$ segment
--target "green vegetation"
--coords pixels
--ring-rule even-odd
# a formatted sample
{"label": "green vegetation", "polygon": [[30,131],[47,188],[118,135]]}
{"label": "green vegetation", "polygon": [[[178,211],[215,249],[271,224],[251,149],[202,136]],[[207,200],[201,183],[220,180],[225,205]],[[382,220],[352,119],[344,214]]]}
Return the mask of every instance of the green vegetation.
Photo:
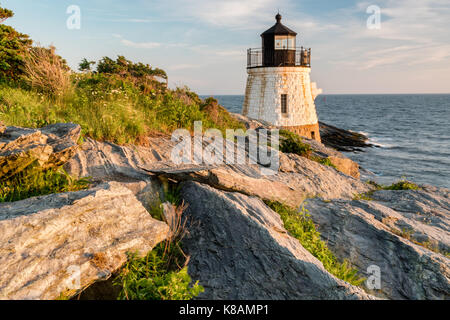
{"label": "green vegetation", "polygon": [[287,231],[301,243],[303,247],[319,260],[323,263],[324,268],[336,277],[357,286],[366,280],[358,276],[358,271],[350,266],[347,261],[340,263],[321,238],[310,216],[304,207],[299,213],[295,210],[278,202],[267,202],[267,205],[273,210],[279,214]]}
{"label": "green vegetation", "polygon": [[[178,184],[169,184],[164,196],[165,200],[170,202],[176,207],[174,212],[175,216],[175,220],[168,224],[171,226],[171,236],[165,241],[159,244],[150,252],[145,257],[140,258],[137,253],[131,254],[129,256],[128,262],[114,281],[115,285],[121,286],[121,290],[118,299],[143,300],[188,300],[195,297],[205,289],[196,282],[191,285],[191,279],[187,272],[186,262],[187,258],[182,249],[181,245],[181,241],[185,234],[185,222],[182,218],[183,211],[186,208],[180,199],[179,188]],[[157,201],[150,209],[149,211],[153,218],[160,220],[164,220],[164,215],[161,201]]]}
{"label": "green vegetation", "polygon": [[72,177],[61,168],[60,169],[43,171],[35,169],[30,169],[23,171],[7,180],[0,181],[0,202],[11,202],[25,199],[36,196],[65,192],[82,190],[87,188],[90,184],[90,180],[86,178],[76,179]]}
{"label": "green vegetation", "polygon": [[310,145],[303,142],[301,137],[294,133],[287,130],[280,130],[280,134],[282,138],[280,142],[280,151],[287,153],[293,153],[309,159],[318,163],[332,167],[335,169],[337,169],[334,165],[329,158],[323,158],[316,156],[312,154],[314,151]]}
{"label": "green vegetation", "polygon": [[310,157],[313,151],[310,145],[303,143],[303,142],[300,136],[294,133],[287,130],[280,130],[280,135],[285,139],[280,139],[280,151],[287,153],[292,153],[308,158]]}
{"label": "green vegetation", "polygon": [[383,185],[381,185],[375,182],[370,180],[365,183],[367,183],[373,187],[374,187],[374,189],[368,192],[359,194],[355,194],[353,200],[367,200],[369,201],[374,199],[372,197],[375,191],[384,190],[417,190],[421,188],[418,185],[403,178],[397,182],[389,186]]}
{"label": "green vegetation", "polygon": [[440,249],[438,243],[435,241],[430,241],[430,240],[422,242],[416,240],[411,236],[416,232],[412,229],[403,228],[401,231],[397,230],[398,229],[391,228],[391,232],[403,238],[412,242],[417,245],[421,246],[427,249],[436,253],[441,254],[447,257],[450,257],[450,252],[445,251]]}
{"label": "green vegetation", "polygon": [[[193,131],[193,121],[203,121],[203,129],[216,128],[225,133],[225,129],[245,129],[244,125],[235,119],[212,98],[203,101],[198,95],[185,88],[171,90],[167,88],[168,77],[165,71],[142,63],[135,63],[120,55],[115,60],[104,56],[97,64],[96,71],[90,71],[95,62],[84,58],[79,65],[80,73],[71,73],[64,59],[56,54],[56,48],[31,47],[32,41],[25,35],[18,33],[10,27],[0,24],[0,120],[7,125],[25,126],[35,128],[58,122],[73,122],[82,125],[82,134],[97,140],[105,140],[120,144],[130,143],[145,144],[147,135],[156,134],[170,134],[179,127]],[[0,8],[0,20],[11,17],[13,13],[9,10]]]}
{"label": "green vegetation", "polygon": [[129,260],[116,280],[116,284],[121,286],[122,289],[118,299],[125,300],[189,300],[196,296],[204,290],[197,282],[190,287],[191,279],[187,272],[187,267],[179,268],[177,261],[184,258],[182,252],[174,249],[173,245],[165,242],[159,244],[150,252],[145,257],[140,258],[135,254],[129,256]]}
{"label": "green vegetation", "polygon": [[12,27],[2,24],[6,19],[10,18],[14,15],[12,11],[0,7],[0,82],[5,82],[10,83],[18,80],[24,71],[24,58],[23,54],[29,49],[32,43],[28,36],[17,31]]}
{"label": "green vegetation", "polygon": [[382,189],[385,190],[418,190],[419,188],[420,187],[416,184],[412,182],[410,182],[404,179],[401,180],[395,183],[390,186],[383,186]]}
{"label": "green vegetation", "polygon": [[[0,85],[0,119],[7,125],[25,126],[35,128],[58,122],[73,122],[81,125],[83,134],[97,140],[105,140],[120,144],[131,143],[139,144],[149,135],[155,132],[169,134],[175,129],[184,128],[192,131],[194,121],[203,121],[203,128],[216,128],[224,132],[228,128],[232,129],[243,128],[242,124],[236,120],[213,100],[202,101],[196,94],[186,89],[166,90],[156,87],[148,94],[144,94],[138,86],[130,80],[118,75],[88,73],[72,75],[72,83],[69,90],[55,98],[33,89],[29,90]],[[149,90],[147,85],[144,90]]]}

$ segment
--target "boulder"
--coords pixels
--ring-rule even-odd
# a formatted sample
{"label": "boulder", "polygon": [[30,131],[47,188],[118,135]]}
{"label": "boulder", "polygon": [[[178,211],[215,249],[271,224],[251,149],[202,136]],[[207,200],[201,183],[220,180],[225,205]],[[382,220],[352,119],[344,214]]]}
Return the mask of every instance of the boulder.
{"label": "boulder", "polygon": [[105,280],[126,262],[128,252],[138,251],[143,255],[168,236],[169,228],[165,223],[153,219],[129,189],[116,182],[100,184],[92,189],[74,192],[48,195],[0,205],[0,299],[51,299],[71,297],[96,281]]}
{"label": "boulder", "polygon": [[189,255],[188,271],[193,279],[197,279],[206,290],[199,295],[198,299],[372,299],[362,290],[336,278],[325,270],[320,262],[301,246],[297,239],[290,236],[285,229],[279,215],[266,206],[260,199],[237,193],[221,191],[195,182],[187,182],[182,185],[181,194],[188,207],[185,213],[188,234],[183,241],[183,247]]}
{"label": "boulder", "polygon": [[[370,266],[378,266],[381,276],[381,288],[372,288],[371,293],[383,298],[394,299],[450,299],[450,260],[447,252],[450,239],[449,224],[448,190],[438,192],[433,195],[431,191],[409,191],[376,191],[373,197],[382,201],[358,201],[310,199],[305,206],[311,216],[323,238],[339,259],[347,259],[361,271],[367,271]],[[428,216],[429,220],[422,220]]]}
{"label": "boulder", "polygon": [[79,125],[69,123],[65,124],[55,124],[39,129],[34,129],[15,127],[7,127],[0,135],[0,179],[7,179],[20,172],[31,165],[36,164],[43,169],[47,169],[60,166],[67,162],[76,152],[78,148],[77,142],[79,138],[81,129]]}

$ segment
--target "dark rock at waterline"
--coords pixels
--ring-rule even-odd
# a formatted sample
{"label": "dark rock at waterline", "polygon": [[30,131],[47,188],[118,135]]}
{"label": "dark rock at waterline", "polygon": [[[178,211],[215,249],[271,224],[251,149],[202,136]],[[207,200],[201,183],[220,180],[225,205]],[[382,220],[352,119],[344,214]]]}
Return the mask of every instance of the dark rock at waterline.
{"label": "dark rock at waterline", "polygon": [[364,151],[359,148],[374,147],[374,145],[367,142],[368,138],[366,135],[347,130],[342,129],[326,124],[322,122],[319,122],[319,126],[320,134],[322,142],[325,146],[333,148],[339,151],[347,152],[356,151]]}

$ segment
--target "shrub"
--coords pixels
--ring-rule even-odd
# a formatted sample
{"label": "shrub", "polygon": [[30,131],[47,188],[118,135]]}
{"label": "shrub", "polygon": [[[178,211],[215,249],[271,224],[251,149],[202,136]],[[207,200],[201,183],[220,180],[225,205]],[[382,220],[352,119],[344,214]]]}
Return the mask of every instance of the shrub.
{"label": "shrub", "polygon": [[0,8],[0,81],[4,81],[8,82],[13,81],[17,81],[23,73],[24,61],[23,55],[27,52],[32,43],[28,36],[28,35],[17,32],[14,28],[1,24],[7,19],[14,15],[12,11],[4,8]]}
{"label": "shrub", "polygon": [[304,207],[299,213],[295,210],[278,202],[267,202],[267,205],[273,210],[279,214],[287,231],[301,243],[303,247],[319,260],[321,261],[325,269],[338,278],[357,286],[366,280],[358,276],[358,271],[350,266],[347,260],[341,263],[340,263],[321,238],[312,220]]}
{"label": "shrub", "polygon": [[34,47],[30,49],[25,57],[25,64],[24,68],[25,72],[25,79],[31,87],[50,96],[61,96],[67,93],[71,86],[71,81],[68,68],[65,61],[55,53],[55,47],[51,46],[49,48],[39,47]]}
{"label": "shrub", "polygon": [[64,192],[84,190],[89,186],[90,182],[89,178],[76,179],[72,177],[66,172],[62,168],[44,171],[41,171],[36,168],[25,170],[7,180],[0,181],[0,202],[11,202],[26,199],[31,197]]}

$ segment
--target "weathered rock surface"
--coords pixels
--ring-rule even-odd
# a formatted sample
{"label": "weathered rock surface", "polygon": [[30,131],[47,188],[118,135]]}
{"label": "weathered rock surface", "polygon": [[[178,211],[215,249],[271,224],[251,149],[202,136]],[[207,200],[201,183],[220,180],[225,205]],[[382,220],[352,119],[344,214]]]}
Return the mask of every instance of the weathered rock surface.
{"label": "weathered rock surface", "polygon": [[26,168],[30,165],[36,163],[43,169],[61,166],[71,158],[76,152],[78,148],[77,141],[80,135],[81,126],[74,124],[68,123],[66,124],[55,124],[39,129],[32,129],[16,127],[7,127],[0,135],[0,179],[11,177]]}
{"label": "weathered rock surface", "polygon": [[[324,201],[320,199],[310,199],[305,205],[323,238],[335,254],[341,259],[347,259],[360,270],[365,272],[370,265],[379,266],[381,273],[381,289],[372,292],[382,298],[397,299],[450,299],[450,259],[444,253],[448,248],[450,239],[449,222],[449,190],[432,188],[421,191],[376,191],[373,196],[378,201],[348,201],[342,200]],[[423,246],[432,245],[433,251]],[[434,252],[437,248],[442,251]]]}
{"label": "weathered rock surface", "polygon": [[367,184],[333,169],[332,167],[320,164],[295,154],[280,154],[280,171],[275,177],[268,177],[271,179],[275,179],[298,191],[303,193],[308,197],[314,197],[318,196],[327,199],[335,199],[340,198],[347,199],[351,199],[357,194],[370,191],[370,186]]}
{"label": "weathered rock surface", "polygon": [[359,179],[360,175],[359,170],[359,165],[354,161],[348,158],[341,153],[333,149],[326,146],[318,141],[306,138],[303,138],[303,142],[310,145],[313,150],[314,150],[313,155],[320,158],[325,159],[329,159],[331,163],[335,166],[337,170],[345,174],[354,178]]}
{"label": "weathered rock surface", "polygon": [[127,251],[138,251],[144,254],[151,250],[155,245],[167,237],[169,229],[166,224],[153,219],[129,189],[118,183],[112,182],[100,185],[90,190],[37,197],[11,203],[0,203],[0,299],[56,299],[62,294],[66,296],[74,295],[78,291],[70,281],[78,281],[76,276],[79,272],[79,286],[84,288],[96,281],[105,279],[125,263]]}
{"label": "weathered rock surface", "polygon": [[[327,142],[326,145],[315,140],[302,137],[303,142],[310,145],[314,151],[312,155],[324,159],[329,159],[336,168],[337,170],[355,178],[359,179],[360,175],[359,169],[359,165],[336,150],[332,142],[350,144],[349,141],[354,144],[357,143],[351,139],[358,141],[366,141],[368,138],[360,134],[336,128],[322,123],[322,129],[325,130],[325,138]],[[277,128],[271,125],[266,122],[249,118],[239,114],[232,114],[234,117],[245,125],[247,129],[252,129],[260,132],[259,129],[268,129]],[[338,144],[335,146],[340,146],[340,151],[351,151]],[[284,139],[281,135],[279,139]],[[366,147],[370,145],[365,144]]]}
{"label": "weathered rock surface", "polygon": [[194,182],[187,182],[183,184],[181,193],[188,206],[185,216],[188,222],[189,235],[185,239],[183,245],[190,257],[188,269],[192,279],[197,279],[206,290],[198,297],[202,299],[368,299],[372,298],[360,289],[338,279],[327,272],[319,261],[314,257],[294,238],[288,235],[279,216],[256,197],[250,197],[237,193],[225,192]]}
{"label": "weathered rock surface", "polygon": [[352,151],[362,151],[361,148],[372,147],[375,145],[367,143],[368,139],[365,135],[355,132],[338,128],[334,126],[330,125],[324,123],[319,121],[319,129],[322,142],[325,146],[333,148],[339,151],[349,152]]}
{"label": "weathered rock surface", "polygon": [[327,198],[353,198],[354,194],[370,191],[368,185],[328,167],[295,155],[284,155],[280,153],[280,173],[271,176],[262,174],[264,167],[257,165],[219,165],[207,167],[203,165],[176,165],[170,161],[170,155],[172,148],[176,143],[166,138],[154,138],[149,140],[149,146],[143,147],[120,146],[110,143],[87,139],[76,155],[65,165],[65,169],[71,174],[77,176],[92,176],[94,181],[136,181],[149,179],[149,172],[156,175],[181,181],[191,180],[205,183],[222,190],[240,192],[244,194],[257,196],[263,199],[283,202],[295,206],[300,204],[306,196],[323,196]]}
{"label": "weathered rock surface", "polygon": [[168,139],[157,139],[151,140],[152,144],[147,147],[137,146],[121,146],[108,142],[102,142],[87,138],[75,156],[65,165],[65,169],[71,174],[78,177],[90,176],[95,181],[124,181],[124,182],[145,180],[148,179],[148,174],[143,171],[139,167],[147,164],[170,159],[170,153],[171,147],[175,144]]}

